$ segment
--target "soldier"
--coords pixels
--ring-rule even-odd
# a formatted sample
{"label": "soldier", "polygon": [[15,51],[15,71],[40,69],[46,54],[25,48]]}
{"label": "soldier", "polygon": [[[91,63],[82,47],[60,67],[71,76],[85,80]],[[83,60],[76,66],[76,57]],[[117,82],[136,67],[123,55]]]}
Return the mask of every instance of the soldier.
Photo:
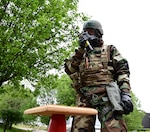
{"label": "soldier", "polygon": [[[94,108],[98,110],[98,117],[101,124],[101,132],[126,132],[127,128],[122,116],[124,114],[128,114],[133,111],[133,106],[130,93],[130,86],[129,77],[130,73],[128,63],[126,59],[121,55],[114,45],[104,45],[104,42],[102,38],[103,34],[103,30],[101,25],[98,21],[94,20],[88,20],[83,26],[83,30],[79,37],[79,49],[75,50],[75,54],[69,59],[65,59],[65,70],[72,80],[73,86],[77,92],[77,105],[81,107],[89,107]],[[71,132],[95,132],[94,123],[95,125],[95,116],[75,116],[73,122]]]}

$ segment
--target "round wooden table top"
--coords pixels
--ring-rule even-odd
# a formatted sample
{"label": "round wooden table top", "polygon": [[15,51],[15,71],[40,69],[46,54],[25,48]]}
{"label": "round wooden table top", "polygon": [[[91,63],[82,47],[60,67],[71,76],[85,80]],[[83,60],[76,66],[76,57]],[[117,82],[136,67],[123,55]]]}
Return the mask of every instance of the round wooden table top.
{"label": "round wooden table top", "polygon": [[24,111],[24,114],[31,114],[40,115],[51,116],[53,114],[57,114],[70,115],[74,115],[72,116],[79,115],[95,115],[99,112],[96,109],[84,107],[67,106],[60,105],[43,105],[45,106],[41,106],[28,109]]}

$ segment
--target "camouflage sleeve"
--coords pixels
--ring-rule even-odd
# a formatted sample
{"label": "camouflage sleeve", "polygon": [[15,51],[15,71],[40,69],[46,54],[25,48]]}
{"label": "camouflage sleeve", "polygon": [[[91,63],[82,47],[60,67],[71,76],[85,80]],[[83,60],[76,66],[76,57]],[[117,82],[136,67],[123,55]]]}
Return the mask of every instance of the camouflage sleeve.
{"label": "camouflage sleeve", "polygon": [[114,70],[114,74],[115,80],[116,80],[118,85],[121,90],[129,91],[130,89],[130,78],[129,80],[130,72],[128,62],[124,57],[123,59],[123,57],[120,53],[116,48],[115,46],[111,45],[110,51],[112,52],[110,52],[111,56],[109,57],[113,57],[110,59],[112,59]]}
{"label": "camouflage sleeve", "polygon": [[65,62],[65,72],[69,75],[78,71],[79,71],[79,66],[80,62],[83,58],[83,54],[85,53],[85,50],[81,48],[80,48],[76,50],[75,49],[75,53],[70,59],[66,59]]}

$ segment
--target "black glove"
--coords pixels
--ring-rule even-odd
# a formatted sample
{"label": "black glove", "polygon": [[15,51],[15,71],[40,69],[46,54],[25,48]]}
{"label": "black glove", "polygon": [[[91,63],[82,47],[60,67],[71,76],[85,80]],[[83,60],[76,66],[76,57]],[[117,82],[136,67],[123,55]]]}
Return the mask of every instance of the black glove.
{"label": "black glove", "polygon": [[126,115],[130,113],[131,112],[133,112],[133,105],[132,101],[131,96],[129,93],[122,91],[121,94],[121,106],[122,106],[124,110],[124,114],[126,114]]}
{"label": "black glove", "polygon": [[81,48],[85,48],[88,50],[86,51],[93,50],[93,48],[90,43],[90,42],[95,39],[97,38],[93,35],[89,35],[88,32],[84,32],[80,34],[79,37],[79,44]]}

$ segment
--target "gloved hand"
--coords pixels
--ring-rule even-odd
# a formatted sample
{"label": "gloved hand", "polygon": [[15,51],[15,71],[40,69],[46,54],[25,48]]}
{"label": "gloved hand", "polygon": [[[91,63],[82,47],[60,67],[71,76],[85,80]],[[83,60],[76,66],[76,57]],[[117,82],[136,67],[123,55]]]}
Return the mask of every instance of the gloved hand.
{"label": "gloved hand", "polygon": [[90,41],[95,39],[97,38],[93,35],[89,35],[88,32],[84,32],[80,34],[79,37],[79,44],[81,48],[85,48],[88,50],[86,51],[93,50],[93,48],[90,43]]}
{"label": "gloved hand", "polygon": [[133,112],[133,105],[132,101],[131,96],[129,93],[122,91],[121,94],[121,106],[122,106],[124,110],[124,114],[126,114],[126,115],[130,113],[131,112]]}

